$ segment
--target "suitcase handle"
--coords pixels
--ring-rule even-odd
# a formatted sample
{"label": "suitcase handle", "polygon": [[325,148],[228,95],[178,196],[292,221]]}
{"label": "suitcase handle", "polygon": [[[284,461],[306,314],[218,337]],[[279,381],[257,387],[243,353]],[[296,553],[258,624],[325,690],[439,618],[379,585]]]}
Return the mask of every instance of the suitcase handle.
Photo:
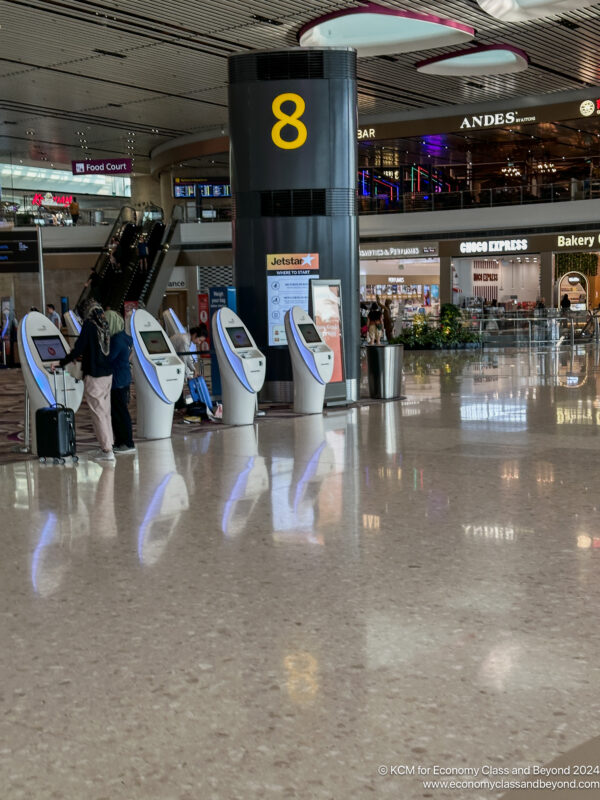
{"label": "suitcase handle", "polygon": [[65,404],[58,403],[57,386],[57,367],[52,370],[54,377],[54,395],[56,402],[50,407],[55,408],[67,408],[66,402],[67,398],[66,379],[66,370],[62,367],[63,383],[63,389]]}

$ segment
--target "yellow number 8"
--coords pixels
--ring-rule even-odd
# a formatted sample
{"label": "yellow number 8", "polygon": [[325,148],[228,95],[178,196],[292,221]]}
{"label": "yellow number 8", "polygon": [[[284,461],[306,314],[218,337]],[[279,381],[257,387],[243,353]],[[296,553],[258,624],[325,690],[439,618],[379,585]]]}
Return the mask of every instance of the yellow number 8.
{"label": "yellow number 8", "polygon": [[[273,125],[271,133],[272,140],[276,146],[282,149],[296,149],[302,146],[306,142],[307,136],[307,129],[305,124],[299,120],[305,110],[305,101],[300,95],[293,93],[282,93],[273,99],[272,108],[273,115],[280,121]],[[281,134],[282,129],[288,125],[296,129],[297,135],[294,140],[288,141],[282,139]],[[296,107],[294,113],[290,115],[284,113],[281,108],[282,104],[287,101],[293,102]]]}

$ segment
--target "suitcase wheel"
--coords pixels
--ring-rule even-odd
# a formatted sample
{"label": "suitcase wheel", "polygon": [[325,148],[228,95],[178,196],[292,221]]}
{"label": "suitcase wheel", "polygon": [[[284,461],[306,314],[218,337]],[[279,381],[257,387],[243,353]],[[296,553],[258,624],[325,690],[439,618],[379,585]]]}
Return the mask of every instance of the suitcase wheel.
{"label": "suitcase wheel", "polygon": [[72,456],[72,461],[73,463],[77,463],[79,461],[79,457],[77,455],[73,455],[75,456]]}
{"label": "suitcase wheel", "polygon": [[46,457],[40,457],[39,459],[40,463],[46,463]]}

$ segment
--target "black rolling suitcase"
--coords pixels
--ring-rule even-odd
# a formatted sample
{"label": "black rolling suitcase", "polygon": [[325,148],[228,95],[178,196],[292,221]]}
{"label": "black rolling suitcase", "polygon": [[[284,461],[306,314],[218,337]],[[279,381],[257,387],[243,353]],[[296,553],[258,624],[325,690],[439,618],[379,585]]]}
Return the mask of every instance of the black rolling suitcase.
{"label": "black rolling suitcase", "polygon": [[[53,459],[55,463],[64,463],[66,457],[70,457],[77,462],[76,449],[75,420],[74,410],[58,403],[55,405],[39,409],[36,413],[36,425],[37,451],[40,461],[44,462],[48,459]],[[64,397],[66,401],[66,378],[63,370],[63,379]],[[57,396],[56,389],[56,372],[55,375],[55,397]]]}

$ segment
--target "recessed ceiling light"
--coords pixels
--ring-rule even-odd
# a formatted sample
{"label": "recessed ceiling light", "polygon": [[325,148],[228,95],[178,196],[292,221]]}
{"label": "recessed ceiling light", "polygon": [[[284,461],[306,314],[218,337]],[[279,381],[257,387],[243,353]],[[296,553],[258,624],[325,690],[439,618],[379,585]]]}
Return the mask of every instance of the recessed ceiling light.
{"label": "recessed ceiling light", "polygon": [[480,7],[490,15],[506,22],[519,22],[546,17],[580,9],[594,4],[597,0],[476,0]]}
{"label": "recessed ceiling light", "polygon": [[466,42],[474,37],[475,31],[472,27],[456,21],[421,12],[403,11],[371,3],[361,8],[349,8],[327,14],[311,21],[302,27],[298,36],[300,45],[304,47],[346,46],[356,48],[359,56],[376,56],[416,51]]}

